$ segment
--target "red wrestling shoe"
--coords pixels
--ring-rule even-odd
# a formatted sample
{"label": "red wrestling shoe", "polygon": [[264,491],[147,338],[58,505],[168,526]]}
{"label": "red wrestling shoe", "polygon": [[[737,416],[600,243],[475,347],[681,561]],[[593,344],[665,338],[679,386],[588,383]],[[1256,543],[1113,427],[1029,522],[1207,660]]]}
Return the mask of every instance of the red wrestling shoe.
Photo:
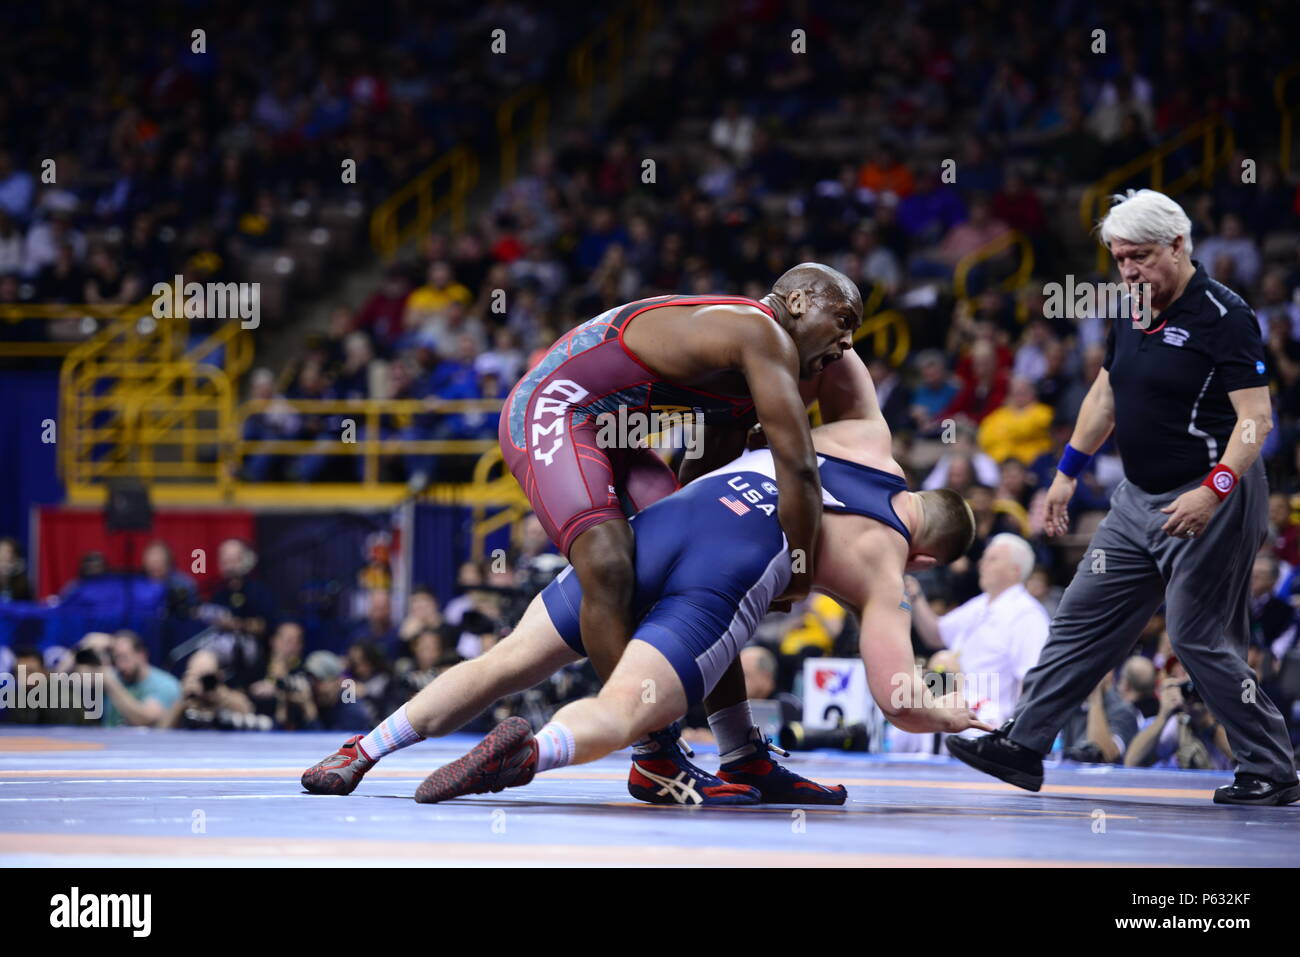
{"label": "red wrestling shoe", "polygon": [[507,719],[495,728],[466,755],[433,772],[421,784],[414,795],[416,803],[435,803],[463,795],[498,792],[508,787],[517,787],[529,783],[536,773],[537,749],[531,727],[524,718],[516,716]]}
{"label": "red wrestling shoe", "polygon": [[336,752],[305,771],[301,779],[302,788],[313,794],[347,795],[356,789],[364,774],[376,764],[361,751],[359,744],[363,736],[355,735],[347,740]]}
{"label": "red wrestling shoe", "polygon": [[847,800],[847,790],[841,785],[829,788],[807,779],[774,762],[767,756],[772,750],[788,758],[788,753],[776,746],[756,727],[751,730],[751,739],[748,749],[738,749],[742,754],[722,764],[718,777],[725,781],[752,786],[761,793],[763,803],[778,804],[842,806]]}
{"label": "red wrestling shoe", "polygon": [[680,739],[681,729],[677,722],[668,728],[650,735],[655,750],[633,754],[628,784],[629,793],[637,799],[653,804],[702,805],[726,806],[761,804],[761,796],[756,789],[745,784],[731,783],[698,768],[687,759],[693,755]]}

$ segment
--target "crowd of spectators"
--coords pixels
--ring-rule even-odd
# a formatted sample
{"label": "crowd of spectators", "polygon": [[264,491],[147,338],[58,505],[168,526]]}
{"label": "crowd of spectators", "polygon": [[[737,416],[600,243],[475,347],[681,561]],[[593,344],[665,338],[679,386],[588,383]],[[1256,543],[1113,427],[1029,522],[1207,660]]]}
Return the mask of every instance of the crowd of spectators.
{"label": "crowd of spectators", "polygon": [[[496,106],[524,84],[549,82],[567,67],[566,52],[595,23],[596,7],[566,12],[506,0],[441,2],[436,10],[412,0],[389,0],[364,10],[306,0],[258,5],[222,0],[191,6],[148,0],[132,5],[132,17],[92,0],[60,0],[50,4],[6,5],[0,12],[0,303],[133,303],[178,273],[195,282],[246,280],[251,259],[261,251],[288,251],[294,226],[318,224],[325,205],[360,204],[353,223],[456,143],[481,148],[494,141]],[[87,326],[74,322],[22,330],[34,336],[83,337]],[[495,29],[507,32],[504,53],[488,50]],[[344,176],[344,160],[355,162],[355,175]]]}
{"label": "crowd of spectators", "polygon": [[[339,305],[327,334],[313,337],[286,368],[253,372],[249,394],[271,404],[249,422],[245,438],[293,438],[318,443],[317,453],[296,456],[248,455],[241,464],[245,479],[300,481],[359,477],[357,459],[328,455],[339,434],[339,418],[297,413],[280,398],[418,398],[424,412],[383,417],[382,437],[493,440],[497,413],[438,411],[448,399],[500,399],[541,351],[576,324],[626,300],[666,293],[765,295],[775,277],[798,261],[824,261],[858,281],[865,301],[903,313],[913,349],[896,367],[860,343],[913,487],[956,487],[977,515],[977,541],[967,557],[919,582],[939,618],[985,596],[990,542],[1007,534],[1027,543],[1033,562],[1014,587],[1050,612],[1122,474],[1114,450],[1105,446],[1084,472],[1072,508],[1073,534],[1049,543],[1043,531],[1043,496],[1082,400],[1104,357],[1105,317],[1047,318],[1043,285],[1093,273],[1095,246],[1078,221],[1078,196],[1087,185],[1204,116],[1219,115],[1236,131],[1239,150],[1209,182],[1177,196],[1192,218],[1197,261],[1256,307],[1278,419],[1262,453],[1270,476],[1272,535],[1259,560],[1252,666],[1292,720],[1300,689],[1300,644],[1296,643],[1300,548],[1300,184],[1276,163],[1272,79],[1292,57],[1283,39],[1300,28],[1288,4],[1153,3],[1141,28],[1104,3],[1098,13],[1067,2],[1043,7],[891,3],[871,18],[843,6],[749,1],[742,13],[703,34],[666,30],[649,72],[598,135],[582,125],[562,127],[464,231],[431,233],[356,307]],[[1141,763],[1215,743],[1156,618],[1131,662],[1100,686],[1064,745],[1078,754]],[[385,662],[408,660],[407,674],[428,675],[453,656],[478,654],[499,630],[461,629],[442,608],[442,625],[390,641],[398,613],[378,598],[345,658],[316,658],[325,683],[350,675],[372,701],[405,684]],[[797,691],[798,661],[808,654],[854,653],[854,622],[815,598],[759,634],[775,665],[752,654],[755,682],[775,673],[771,695]],[[963,256],[1013,229],[1028,238],[1034,254],[1034,279],[1018,290],[999,287],[1013,263],[996,261],[972,273],[968,296],[958,296],[953,273]],[[466,475],[456,458],[409,454],[385,459],[382,476],[414,484]],[[463,572],[467,613],[499,621],[471,597],[492,572],[468,565]],[[262,692],[291,672],[287,650],[255,685]],[[394,138],[372,152],[376,162],[405,162],[404,143]],[[1169,159],[1167,178],[1200,159],[1199,145]],[[793,28],[805,29],[816,58],[791,51]],[[918,659],[929,668],[936,650],[917,636]],[[1149,710],[1150,735],[1123,716]],[[1093,51],[1097,18],[1106,29],[1106,53]],[[1240,176],[1248,157],[1259,167],[1254,181]]]}
{"label": "crowd of spectators", "polygon": [[[206,625],[179,647],[151,644],[129,629],[90,633],[69,646],[0,648],[0,672],[11,673],[21,663],[29,677],[59,673],[103,674],[106,700],[102,715],[94,717],[62,707],[0,709],[0,720],[37,723],[70,723],[243,730],[341,730],[371,727],[452,665],[484,653],[511,629],[529,600],[559,571],[563,563],[552,551],[539,522],[528,520],[519,548],[485,562],[466,561],[459,568],[454,596],[443,606],[431,589],[417,584],[396,608],[392,583],[356,590],[356,612],[334,633],[309,635],[297,608],[287,608],[257,571],[257,555],[247,543],[233,538],[220,544],[220,576],[211,589],[200,589],[192,578],[171,566],[167,545],[151,542],[137,577],[168,582],[167,600],[156,609],[159,615]],[[530,697],[550,705],[593,688],[594,673],[579,665]],[[103,556],[91,553],[78,576],[62,590],[65,599],[101,572]],[[0,563],[10,558],[11,545],[0,541]],[[521,698],[500,707],[524,706]]]}

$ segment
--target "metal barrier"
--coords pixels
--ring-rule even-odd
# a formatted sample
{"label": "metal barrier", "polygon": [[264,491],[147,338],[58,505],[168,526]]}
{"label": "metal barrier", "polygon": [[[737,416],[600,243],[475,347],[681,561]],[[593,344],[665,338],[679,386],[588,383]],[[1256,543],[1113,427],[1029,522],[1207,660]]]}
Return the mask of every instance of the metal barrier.
{"label": "metal barrier", "polygon": [[911,348],[910,329],[903,314],[897,310],[889,310],[867,317],[854,335],[855,343],[870,336],[873,353],[884,358],[893,366],[897,367],[905,360]]}
{"label": "metal barrier", "polygon": [[[191,327],[187,317],[155,318],[151,299],[114,309],[115,315],[91,338],[73,345],[60,369],[60,416],[59,467],[71,501],[82,501],[102,495],[102,483],[107,478],[130,477],[146,481],[187,481],[227,486],[230,478],[222,460],[222,448],[231,428],[235,396],[234,382],[252,365],[252,338],[234,319],[190,347]],[[49,307],[79,315],[85,306]]]}
{"label": "metal barrier", "polygon": [[[511,474],[504,469],[504,460],[499,445],[484,453],[476,464],[472,481],[475,487],[486,490],[490,489],[496,499],[495,505],[500,509],[490,515],[486,512],[494,503],[483,501],[476,502],[472,508],[472,524],[471,555],[484,558],[485,543],[487,536],[504,527],[510,526],[512,543],[517,541],[521,523],[533,509]],[[503,474],[495,479],[490,477],[492,473],[500,465]]]}
{"label": "metal barrier", "polygon": [[630,57],[628,52],[629,42],[634,45],[652,29],[659,16],[659,4],[653,0],[631,0],[617,10],[570,54],[569,71],[577,98],[577,108],[581,117],[589,119],[595,115],[595,91],[598,85],[604,91],[607,104],[617,101],[622,92],[625,66]]}
{"label": "metal barrier", "polygon": [[[408,241],[429,231],[440,216],[449,216],[453,230],[464,228],[468,196],[478,181],[479,163],[475,154],[466,147],[458,146],[450,150],[380,205],[372,215],[370,224],[372,245],[381,257],[390,258]],[[435,196],[435,186],[446,181],[442,195]],[[411,212],[408,222],[400,221]]]}
{"label": "metal barrier", "polygon": [[[1216,115],[1203,118],[1141,156],[1114,170],[1085,190],[1080,201],[1080,220],[1085,231],[1090,233],[1096,222],[1104,216],[1109,207],[1109,198],[1119,186],[1142,172],[1150,172],[1150,187],[1173,197],[1198,181],[1204,186],[1210,186],[1214,174],[1231,156],[1235,148],[1235,133],[1222,117]],[[1202,141],[1201,163],[1166,184],[1163,165],[1170,155],[1197,140]],[[1096,268],[1101,274],[1108,271],[1108,251],[1098,246]]]}
{"label": "metal barrier", "polygon": [[[999,282],[996,286],[1003,291],[1014,292],[1024,287],[1032,275],[1035,260],[1032,244],[1026,236],[1018,231],[1011,230],[963,257],[955,266],[953,283],[956,299],[970,302],[973,298],[969,290],[969,278],[971,270],[981,263],[999,257],[1014,246],[1020,251],[1019,265],[1013,273]],[[1016,316],[1021,323],[1027,320],[1028,306],[1019,299],[1016,305]]]}
{"label": "metal barrier", "polygon": [[549,124],[550,106],[549,99],[540,88],[533,86],[520,91],[505,101],[497,111],[497,128],[500,150],[499,173],[500,184],[505,185],[514,181],[518,172],[519,143],[522,136],[515,131],[516,114],[526,108],[531,110],[530,121],[526,132],[534,152],[545,144]]}
{"label": "metal barrier", "polygon": [[[456,145],[375,209],[370,222],[371,243],[379,256],[390,260],[404,244],[428,232],[439,219],[447,216],[453,231],[464,229],[469,198],[479,180],[480,157],[464,145]],[[613,13],[576,46],[568,58],[568,70],[579,113],[586,119],[594,114],[594,92],[598,83],[611,103],[620,96],[628,56],[659,18],[658,0],[630,0]],[[504,186],[518,175],[520,141],[527,137],[534,150],[545,143],[550,122],[550,98],[539,87],[529,87],[512,95],[499,106],[496,117],[499,160],[499,182]],[[526,109],[531,111],[526,130],[516,130],[517,116]]]}
{"label": "metal barrier", "polygon": [[[237,410],[229,437],[232,467],[250,454],[364,456],[362,485],[379,485],[379,458],[385,455],[481,455],[499,447],[496,438],[466,440],[440,439],[383,439],[381,425],[385,417],[484,412],[500,412],[503,400],[441,400],[430,402],[423,400],[341,400],[337,399],[305,400],[271,399],[245,401]],[[244,428],[250,416],[273,410],[308,415],[354,416],[360,419],[356,441],[307,439],[273,439],[251,440],[243,438]]]}
{"label": "metal barrier", "polygon": [[1274,82],[1274,100],[1280,116],[1279,151],[1279,164],[1281,175],[1284,180],[1290,177],[1291,157],[1293,144],[1294,130],[1293,112],[1287,101],[1286,92],[1288,83],[1300,74],[1300,61],[1297,61],[1279,73]]}

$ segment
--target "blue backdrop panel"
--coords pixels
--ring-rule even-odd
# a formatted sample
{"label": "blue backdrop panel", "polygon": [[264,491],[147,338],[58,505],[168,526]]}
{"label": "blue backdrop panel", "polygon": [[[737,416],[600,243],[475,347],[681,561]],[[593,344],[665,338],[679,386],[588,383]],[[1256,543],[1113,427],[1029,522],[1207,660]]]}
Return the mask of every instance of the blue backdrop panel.
{"label": "blue backdrop panel", "polygon": [[455,583],[458,566],[469,557],[472,538],[472,511],[468,507],[444,505],[420,505],[415,508],[414,524],[414,540],[412,544],[412,583],[425,585],[432,589],[441,604],[445,605],[456,593]]}
{"label": "blue backdrop panel", "polygon": [[0,418],[0,536],[11,536],[18,539],[29,553],[29,517],[31,505],[62,502],[64,490],[57,478],[56,457],[57,444],[41,443],[42,421],[58,417],[58,372],[54,371],[7,369],[0,373],[0,407],[6,411]]}

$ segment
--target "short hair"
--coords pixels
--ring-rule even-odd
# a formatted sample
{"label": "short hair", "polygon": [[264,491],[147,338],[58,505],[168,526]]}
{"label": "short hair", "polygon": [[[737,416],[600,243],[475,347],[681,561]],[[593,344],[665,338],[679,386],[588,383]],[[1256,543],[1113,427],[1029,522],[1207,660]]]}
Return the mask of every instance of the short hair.
{"label": "short hair", "polygon": [[848,276],[826,265],[812,262],[804,262],[793,267],[780,276],[773,285],[773,292],[785,297],[797,289],[811,289],[815,298],[845,300],[861,311],[861,294],[859,288]]}
{"label": "short hair", "polygon": [[148,647],[144,640],[134,631],[127,629],[120,629],[113,634],[113,640],[123,640],[129,642],[133,650],[137,653],[148,655]]}
{"label": "short hair", "polygon": [[250,574],[256,566],[258,556],[250,544],[239,538],[232,537],[222,541],[219,546],[219,551],[230,544],[238,545],[243,555],[239,564],[238,575],[245,576]]}
{"label": "short hair", "polygon": [[986,547],[986,552],[999,545],[1008,545],[1013,552],[1013,558],[1018,568],[1021,583],[1025,582],[1032,572],[1036,563],[1035,555],[1032,546],[1022,537],[1010,532],[1004,532],[993,536],[989,541]]}
{"label": "short hair", "polygon": [[922,506],[924,516],[921,539],[913,543],[923,551],[931,555],[943,566],[955,561],[967,552],[974,542],[976,531],[974,516],[970,506],[962,496],[953,489],[943,488],[917,493]]}
{"label": "short hair", "polygon": [[1138,244],[1157,243],[1161,245],[1171,245],[1177,237],[1182,236],[1186,252],[1190,255],[1193,248],[1190,219],[1180,205],[1165,194],[1150,189],[1129,190],[1124,194],[1113,194],[1111,208],[1097,226],[1100,243],[1108,248],[1112,240],[1119,239]]}

